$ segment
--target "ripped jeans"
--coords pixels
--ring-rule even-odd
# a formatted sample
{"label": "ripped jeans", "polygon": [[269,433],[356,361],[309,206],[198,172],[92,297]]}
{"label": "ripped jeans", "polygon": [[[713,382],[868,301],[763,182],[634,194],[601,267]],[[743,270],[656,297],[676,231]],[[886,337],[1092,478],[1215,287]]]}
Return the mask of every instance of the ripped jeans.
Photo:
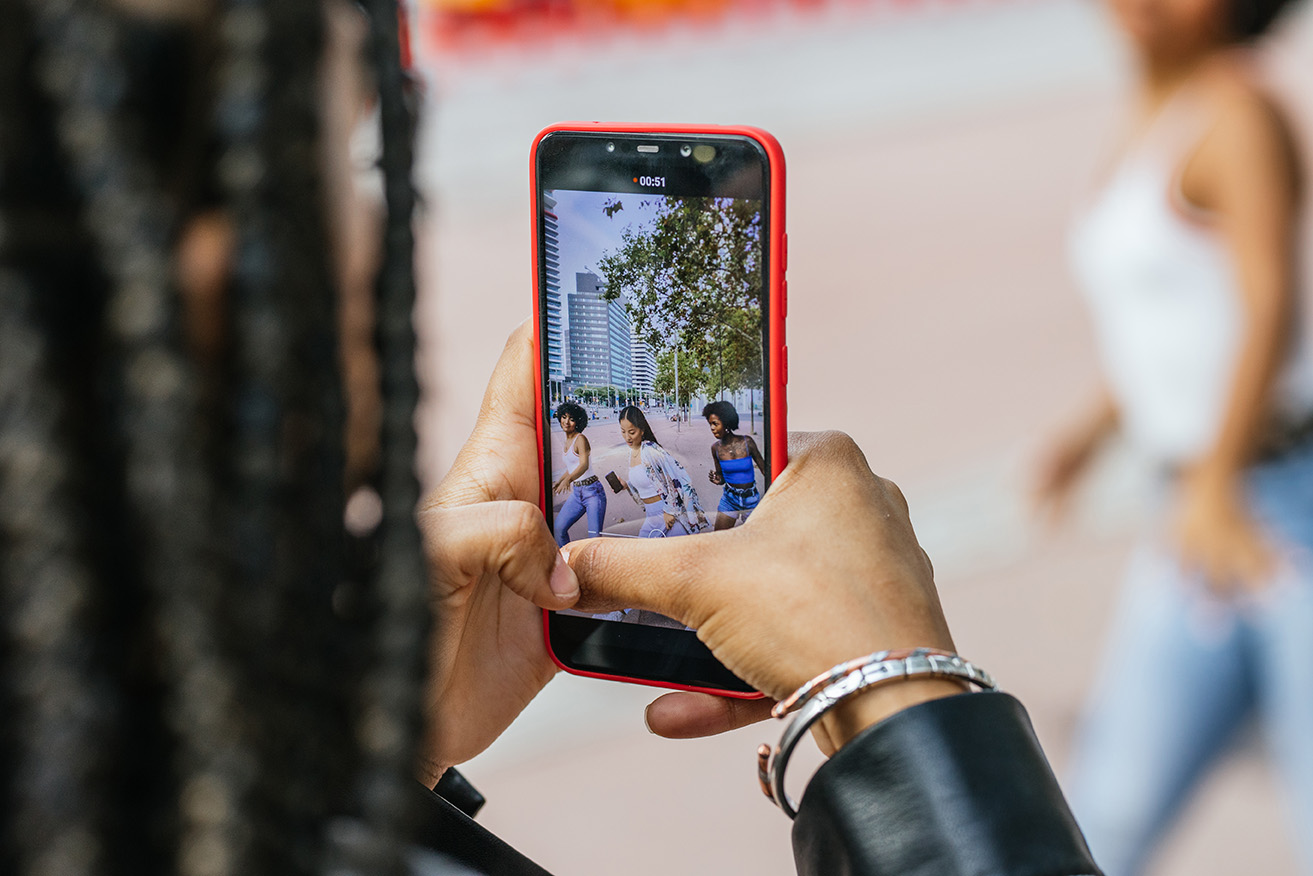
{"label": "ripped jeans", "polygon": [[583,516],[587,514],[588,537],[595,537],[601,534],[607,505],[607,498],[604,485],[599,479],[586,486],[572,485],[570,492],[555,518],[554,533],[558,546],[563,546],[571,541],[568,530]]}

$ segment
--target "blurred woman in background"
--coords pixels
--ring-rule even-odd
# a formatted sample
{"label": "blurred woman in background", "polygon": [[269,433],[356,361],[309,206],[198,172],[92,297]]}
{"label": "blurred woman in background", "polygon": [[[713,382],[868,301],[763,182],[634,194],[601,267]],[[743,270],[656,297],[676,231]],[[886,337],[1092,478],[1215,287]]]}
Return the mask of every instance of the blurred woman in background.
{"label": "blurred woman in background", "polygon": [[1070,773],[1074,810],[1107,876],[1138,873],[1186,798],[1250,714],[1257,712],[1286,786],[1306,868],[1313,868],[1313,754],[1306,741],[1313,724],[1313,380],[1298,337],[1296,261],[1303,173],[1287,115],[1260,81],[1247,51],[1288,4],[1282,0],[1110,0],[1114,16],[1133,47],[1139,74],[1128,135],[1100,187],[1078,218],[1072,239],[1072,259],[1093,316],[1106,386],[1085,418],[1055,443],[1040,469],[1038,498],[1059,510],[1100,447],[1119,427],[1163,472],[1163,513],[1133,557],[1107,655],[1078,737]]}

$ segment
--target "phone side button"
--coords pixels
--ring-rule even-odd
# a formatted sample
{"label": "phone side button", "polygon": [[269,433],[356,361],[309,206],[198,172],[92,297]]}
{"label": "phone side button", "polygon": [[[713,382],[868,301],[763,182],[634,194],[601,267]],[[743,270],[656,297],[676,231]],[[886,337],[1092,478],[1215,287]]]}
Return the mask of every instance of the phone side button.
{"label": "phone side button", "polygon": [[782,373],[782,381],[786,386],[788,383],[788,348],[787,345],[782,348],[782,365],[781,369]]}
{"label": "phone side button", "polygon": [[781,282],[781,313],[782,317],[787,318],[788,308],[788,287],[787,278]]}

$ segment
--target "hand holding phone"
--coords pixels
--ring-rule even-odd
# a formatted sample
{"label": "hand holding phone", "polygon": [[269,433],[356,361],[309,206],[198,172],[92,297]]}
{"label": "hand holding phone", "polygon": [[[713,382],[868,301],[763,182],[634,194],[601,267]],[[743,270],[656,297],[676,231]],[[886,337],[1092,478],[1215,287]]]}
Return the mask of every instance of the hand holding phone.
{"label": "hand holding phone", "polygon": [[617,494],[624,490],[625,486],[615,472],[608,472],[605,477],[613,492]]}
{"label": "hand holding phone", "polygon": [[[424,503],[418,518],[429,566],[431,596],[436,607],[434,641],[451,646],[433,650],[429,666],[429,689],[444,692],[441,702],[429,699],[421,767],[434,782],[445,767],[464,762],[486,748],[509,724],[557,671],[541,643],[541,608],[568,608],[577,599],[577,584],[556,565],[559,553],[538,505],[541,493],[533,417],[535,389],[531,330],[526,324],[512,333],[486,391],[478,421],[448,474]],[[486,655],[495,649],[499,659],[489,660]],[[567,596],[555,595],[564,583]]]}
{"label": "hand holding phone", "polygon": [[[956,651],[940,605],[929,560],[919,546],[909,518],[907,502],[895,484],[873,475],[858,445],[845,435],[794,433],[789,456],[800,465],[785,470],[776,481],[788,483],[787,502],[768,492],[739,538],[726,540],[687,538],[655,540],[594,539],[571,548],[569,559],[585,594],[577,608],[598,612],[622,605],[659,612],[703,631],[715,655],[770,698],[782,698],[812,677],[837,664],[880,649],[924,646]],[[657,734],[674,737],[710,735],[765,718],[770,702],[727,704],[723,698],[681,692],[660,697],[648,710],[648,724]],[[961,693],[964,687],[955,681],[904,682],[876,690],[825,716],[817,739],[828,753],[865,727],[898,710],[927,699]]]}

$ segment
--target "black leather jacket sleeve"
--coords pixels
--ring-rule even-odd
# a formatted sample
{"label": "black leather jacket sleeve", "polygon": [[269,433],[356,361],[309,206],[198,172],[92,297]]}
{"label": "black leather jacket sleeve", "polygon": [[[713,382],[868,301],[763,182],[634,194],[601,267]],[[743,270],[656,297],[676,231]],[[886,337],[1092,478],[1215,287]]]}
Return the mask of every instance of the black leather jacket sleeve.
{"label": "black leather jacket sleeve", "polygon": [[419,848],[441,853],[461,865],[459,871],[452,871],[437,864],[422,871],[426,874],[452,872],[484,874],[488,876],[550,876],[550,874],[473,820],[464,810],[436,793],[416,782],[414,791],[423,799],[417,808],[420,816],[411,842]]}
{"label": "black leather jacket sleeve", "polygon": [[792,832],[796,864],[801,876],[1095,876],[1099,874],[1020,702],[1004,693],[974,693],[936,700],[907,709],[864,731],[821,767],[806,788]]}

